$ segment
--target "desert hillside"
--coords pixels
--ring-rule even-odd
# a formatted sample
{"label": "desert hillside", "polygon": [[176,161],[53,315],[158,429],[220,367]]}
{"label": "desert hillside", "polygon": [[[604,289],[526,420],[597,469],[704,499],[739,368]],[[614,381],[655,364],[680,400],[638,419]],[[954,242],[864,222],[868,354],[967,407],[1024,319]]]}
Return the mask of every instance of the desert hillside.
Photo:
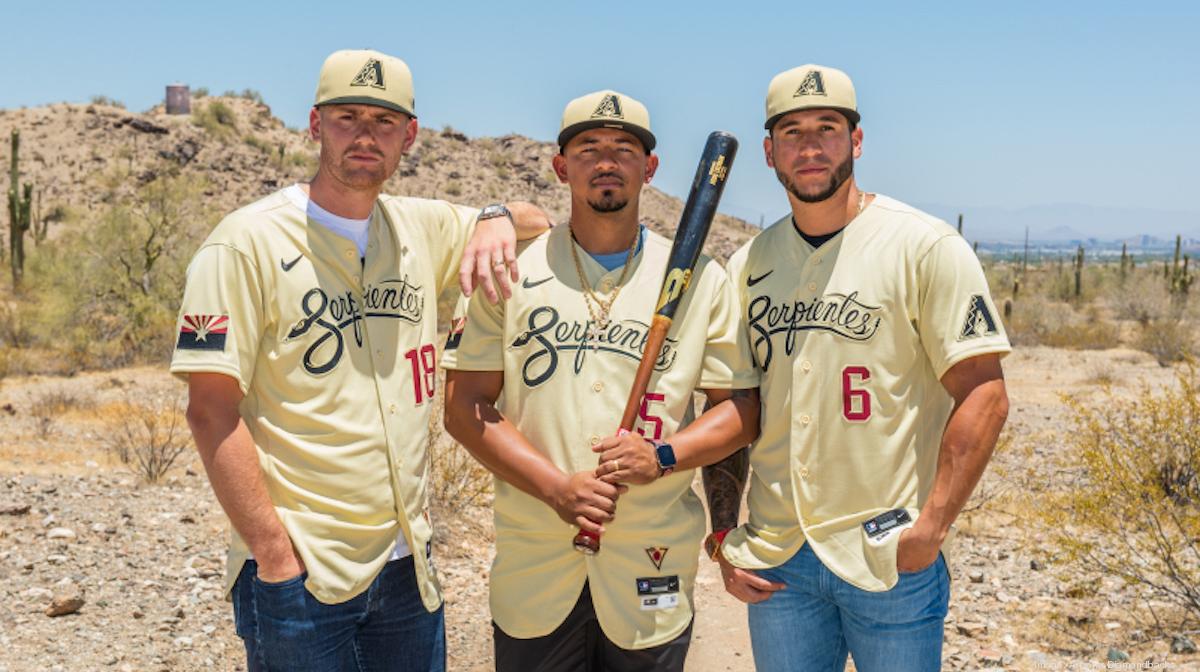
{"label": "desert hillside", "polygon": [[[8,190],[9,135],[14,128],[21,131],[22,182],[34,182],[41,197],[40,216],[61,217],[68,211],[84,222],[104,204],[104,180],[115,174],[132,177],[127,187],[147,183],[165,171],[178,169],[181,174],[202,179],[204,197],[214,213],[227,212],[286,185],[312,176],[316,163],[317,146],[308,139],[306,129],[287,128],[262,101],[234,97],[205,97],[194,100],[192,115],[167,115],[161,106],[142,114],[109,105],[64,103],[20,110],[0,110],[0,152],[5,170],[0,176],[0,189]],[[450,128],[439,130],[422,129],[417,142],[387,186],[387,192],[482,205],[496,200],[523,199],[537,203],[562,222],[569,213],[569,192],[554,177],[549,161],[557,146],[513,134],[497,138],[470,138]],[[680,200],[651,187],[645,194],[642,206],[643,220],[655,230],[670,235],[682,208]],[[721,214],[714,223],[706,251],[722,260],[753,234],[754,226]],[[48,236],[63,235],[52,222]]]}

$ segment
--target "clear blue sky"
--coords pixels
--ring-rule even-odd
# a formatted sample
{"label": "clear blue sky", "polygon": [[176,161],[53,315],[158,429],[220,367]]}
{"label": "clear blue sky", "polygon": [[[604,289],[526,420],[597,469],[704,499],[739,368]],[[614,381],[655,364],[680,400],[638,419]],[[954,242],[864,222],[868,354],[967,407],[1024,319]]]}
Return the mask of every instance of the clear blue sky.
{"label": "clear blue sky", "polygon": [[962,208],[1075,203],[1108,207],[1147,207],[1200,213],[1194,194],[1200,177],[1200,47],[1200,4],[1180,2],[839,3],[579,2],[295,3],[274,7],[243,2],[25,3],[19,13],[9,9],[0,46],[0,109],[81,100],[103,93],[141,111],[162,100],[164,85],[177,80],[213,91],[257,89],[287,125],[304,126],[322,58],[337,48],[371,47],[403,57],[414,70],[418,112],[426,127],[449,125],[474,136],[516,133],[551,141],[566,100],[599,88],[615,88],[647,103],[663,160],[655,185],[677,195],[685,193],[706,134],[713,129],[732,130],[743,142],[722,209],[757,222],[760,214],[770,221],[787,210],[783,192],[761,158],[763,100],[768,79],[781,70],[812,61],[841,68],[855,79],[865,134],[865,155],[856,167],[861,186],[911,202]]}

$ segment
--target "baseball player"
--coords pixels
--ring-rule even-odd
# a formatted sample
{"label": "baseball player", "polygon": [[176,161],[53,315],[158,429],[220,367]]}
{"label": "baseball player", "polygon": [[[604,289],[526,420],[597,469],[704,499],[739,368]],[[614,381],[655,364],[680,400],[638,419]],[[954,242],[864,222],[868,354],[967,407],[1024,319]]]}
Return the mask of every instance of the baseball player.
{"label": "baseball player", "polygon": [[[171,371],[188,380],[188,419],[214,491],[234,527],[226,582],[251,670],[445,669],[444,629],[439,586],[431,565],[425,430],[433,401],[437,296],[460,271],[468,278],[498,266],[502,292],[515,269],[513,230],[503,205],[479,211],[438,201],[380,195],[379,191],[417,135],[411,75],[402,60],[373,51],[338,51],[325,60],[310,120],[310,135],[320,143],[320,167],[309,185],[292,185],[226,217],[197,252],[189,268]],[[545,230],[525,205],[526,236]]]}
{"label": "baseball player", "polygon": [[[691,489],[692,469],[719,459],[757,434],[757,377],[742,330],[737,328],[732,289],[721,267],[702,258],[661,351],[647,354],[657,361],[634,433],[613,437],[639,362],[668,258],[671,243],[638,223],[641,186],[651,180],[658,162],[646,107],[615,91],[599,91],[571,101],[564,110],[553,169],[571,191],[571,220],[526,245],[518,257],[526,277],[510,298],[495,306],[473,298],[464,317],[455,321],[442,363],[447,369],[446,423],[449,431],[497,476],[495,503],[496,553],[490,580],[496,666],[499,671],[681,670],[690,640],[697,552],[705,527],[701,502]],[[572,549],[577,527],[603,534],[603,551],[590,557]],[[691,423],[695,389],[703,389],[712,408]]]}
{"label": "baseball player", "polygon": [[736,528],[737,502],[746,475],[742,454],[712,470],[709,486],[716,531],[705,544],[720,565],[728,591],[748,603],[755,666],[762,670],[842,670],[849,652],[861,671],[940,670],[944,618],[948,604],[948,573],[942,551],[952,535],[951,526],[984,470],[1008,411],[1000,360],[1010,349],[980,266],[969,245],[947,224],[886,196],[860,191],[853,176],[854,160],[861,155],[863,134],[853,85],[844,72],[808,64],[780,74],[769,83],[764,154],[786,191],[792,211],[735,253],[728,266],[761,380],[762,433],[750,450],[749,522]]}

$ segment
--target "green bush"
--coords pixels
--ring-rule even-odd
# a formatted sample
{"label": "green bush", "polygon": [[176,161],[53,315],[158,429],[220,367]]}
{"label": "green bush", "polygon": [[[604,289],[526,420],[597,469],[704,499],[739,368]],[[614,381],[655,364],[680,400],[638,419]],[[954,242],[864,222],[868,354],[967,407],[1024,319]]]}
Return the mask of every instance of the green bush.
{"label": "green bush", "polygon": [[203,105],[194,107],[192,114],[192,120],[194,124],[202,128],[215,137],[221,138],[236,134],[237,130],[237,121],[236,116],[232,109],[220,100],[210,100]]}
{"label": "green bush", "polygon": [[1169,604],[1194,618],[1200,618],[1200,432],[1200,392],[1193,367],[1179,373],[1177,385],[1158,393],[1145,386],[1132,398],[1109,391],[1095,406],[1071,397],[1063,397],[1072,415],[1072,428],[1064,435],[1069,449],[1062,452],[1053,474],[1065,475],[1035,511],[1053,544],[1050,550],[1071,567],[1072,573],[1116,578],[1135,588],[1145,599]]}
{"label": "green bush", "polygon": [[131,195],[109,194],[111,204],[93,221],[84,222],[56,240],[43,243],[31,257],[28,275],[30,292],[20,307],[21,320],[15,322],[25,335],[6,343],[56,350],[83,368],[109,368],[140,361],[164,361],[173,347],[175,321],[187,264],[201,235],[213,224],[203,193],[204,183],[198,178],[164,174],[144,185]]}
{"label": "green bush", "polygon": [[110,106],[122,109],[125,109],[125,104],[118,100],[109,97],[105,95],[95,95],[90,98],[90,103],[94,105]]}

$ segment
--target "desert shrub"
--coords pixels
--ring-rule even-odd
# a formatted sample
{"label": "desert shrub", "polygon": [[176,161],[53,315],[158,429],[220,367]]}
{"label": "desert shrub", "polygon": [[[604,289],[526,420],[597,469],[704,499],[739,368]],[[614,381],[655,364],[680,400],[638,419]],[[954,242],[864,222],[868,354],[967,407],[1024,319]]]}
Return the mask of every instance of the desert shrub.
{"label": "desert shrub", "polygon": [[1196,351],[1193,334],[1194,327],[1180,319],[1165,318],[1142,323],[1136,344],[1137,348],[1154,356],[1159,363],[1164,366],[1183,360]]}
{"label": "desert shrub", "polygon": [[82,223],[72,234],[44,243],[30,259],[30,299],[23,309],[31,312],[29,329],[33,345],[54,348],[86,368],[120,366],[139,360],[161,361],[171,352],[176,314],[187,263],[202,232],[211,228],[210,212],[203,197],[204,182],[196,177],[162,174],[128,195],[111,194],[111,205],[100,213],[95,221]]}
{"label": "desert shrub", "polygon": [[455,181],[449,181],[444,188],[444,192],[451,197],[457,197],[462,195],[463,191],[461,184]]}
{"label": "desert shrub", "polygon": [[58,418],[68,411],[88,405],[77,396],[63,389],[55,389],[40,395],[30,404],[30,413],[34,420],[39,437],[46,438],[51,434],[54,424]]}
{"label": "desert shrub", "polygon": [[1069,448],[1060,455],[1059,473],[1067,476],[1035,511],[1053,544],[1052,550],[1071,566],[1074,573],[1115,578],[1137,588],[1151,605],[1154,599],[1168,603],[1194,618],[1200,618],[1200,432],[1200,394],[1194,369],[1190,367],[1178,375],[1178,385],[1156,393],[1146,385],[1133,397],[1114,395],[1111,390],[1095,405],[1065,397],[1073,425],[1064,438]]}
{"label": "desert shrub", "polygon": [[146,404],[127,402],[106,418],[105,444],[109,452],[120,461],[132,469],[147,482],[154,483],[160,480],[191,447],[191,438],[180,399]]}
{"label": "desert shrub", "polygon": [[198,87],[191,90],[190,94],[193,99],[198,99],[206,97],[209,95],[209,89],[206,87]]}
{"label": "desert shrub", "polygon": [[264,100],[260,92],[254,89],[249,88],[245,88],[236,96],[243,99],[262,104]]}
{"label": "desert shrub", "polygon": [[1074,349],[1107,349],[1119,346],[1120,329],[1118,325],[1108,320],[1094,307],[1090,307],[1083,315],[1079,315],[1068,303],[1047,301],[1035,296],[1014,302],[1012,315],[1006,325],[1010,338],[1015,345],[1043,345]]}
{"label": "desert shrub", "polygon": [[1161,273],[1152,270],[1136,269],[1134,273],[1128,277],[1123,285],[1117,285],[1110,290],[1107,299],[1118,319],[1136,321],[1143,324],[1162,319],[1171,313],[1170,299]]}
{"label": "desert shrub", "polygon": [[1094,307],[1089,309],[1084,317],[1065,324],[1058,325],[1043,334],[1041,341],[1044,345],[1073,349],[1108,349],[1116,347],[1120,344],[1120,335],[1119,326],[1103,318]]}
{"label": "desert shrub", "polygon": [[230,107],[220,100],[210,100],[201,105],[195,106],[192,113],[192,122],[215,137],[226,137],[237,133],[237,121],[235,113]]}
{"label": "desert shrub", "polygon": [[276,151],[276,147],[269,142],[254,135],[248,135],[243,138],[243,142],[247,145],[255,149],[264,154],[274,154]]}
{"label": "desert shrub", "polygon": [[315,174],[318,163],[318,159],[316,155],[310,152],[303,152],[286,153],[284,162],[287,167],[301,170],[306,174],[310,175]]}
{"label": "desert shrub", "polygon": [[94,105],[99,105],[108,106],[125,109],[125,104],[118,100],[109,97],[105,95],[93,95],[90,99],[90,103]]}
{"label": "desert shrub", "polygon": [[[436,507],[449,511],[457,511],[466,507],[486,504],[492,491],[493,481],[491,473],[478,462],[443,429],[443,406],[439,403],[434,406],[429,425],[428,444],[430,482],[430,495]],[[445,387],[439,371],[439,390]]]}

